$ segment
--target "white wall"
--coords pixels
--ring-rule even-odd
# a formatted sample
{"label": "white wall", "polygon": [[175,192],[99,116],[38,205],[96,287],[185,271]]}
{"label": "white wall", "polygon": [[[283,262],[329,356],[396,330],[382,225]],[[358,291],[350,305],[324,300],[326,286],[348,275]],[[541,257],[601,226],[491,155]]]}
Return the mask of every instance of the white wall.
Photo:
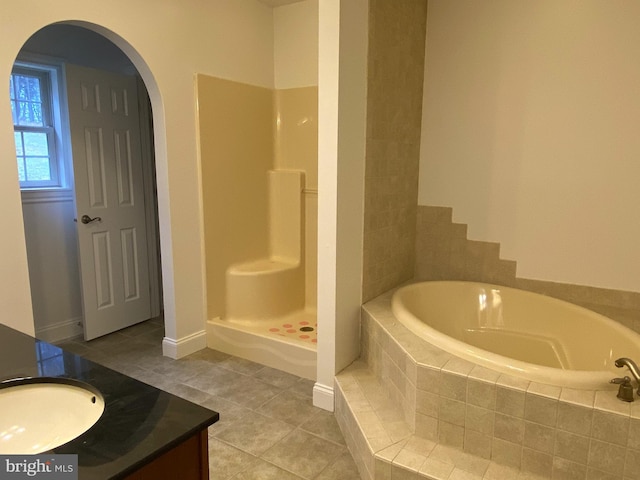
{"label": "white wall", "polygon": [[[39,29],[51,23],[71,19],[89,24],[116,43],[134,62],[148,87],[153,107],[154,119],[166,330],[165,353],[181,355],[206,345],[204,330],[205,315],[203,237],[199,168],[196,151],[194,85],[194,74],[197,72],[273,88],[273,10],[253,0],[211,0],[207,2],[188,0],[177,3],[169,0],[111,1],[108,6],[98,1],[63,0],[47,4],[34,0],[25,0],[19,3],[4,1],[0,7],[0,29],[3,37],[0,43],[0,90],[7,91],[9,75],[16,55],[26,40]],[[3,253],[0,262],[0,308],[3,313],[2,322],[28,333],[33,333],[33,322],[22,216],[15,158],[11,148],[0,150],[0,195],[4,232],[0,242]],[[0,98],[0,145],[13,145],[9,96]]]}
{"label": "white wall", "polygon": [[297,3],[274,8],[274,50],[275,88],[284,89],[318,85],[318,0],[307,0]]}
{"label": "white wall", "polygon": [[38,199],[27,193],[23,194],[23,207],[24,225],[29,263],[30,284],[33,295],[33,309],[35,332],[38,338],[48,341],[56,341],[82,334],[82,326],[77,323],[82,320],[81,290],[77,252],[76,225],[73,221],[75,214],[72,191],[65,195],[59,195],[54,198]]}
{"label": "white wall", "polygon": [[314,405],[333,411],[334,375],[357,358],[359,351],[359,339],[361,292],[364,171],[366,115],[366,59],[368,32],[368,0],[321,0],[319,12],[319,70],[318,197],[319,201],[318,216],[318,361],[317,380],[314,390]]}
{"label": "white wall", "polygon": [[640,124],[640,28],[640,2],[628,1],[617,2],[558,0],[523,1],[503,0],[429,0],[428,15],[419,205],[452,206],[455,221],[469,224],[469,239],[501,242],[501,257],[518,261],[518,277],[636,291],[640,291],[640,221],[640,136],[637,129]]}

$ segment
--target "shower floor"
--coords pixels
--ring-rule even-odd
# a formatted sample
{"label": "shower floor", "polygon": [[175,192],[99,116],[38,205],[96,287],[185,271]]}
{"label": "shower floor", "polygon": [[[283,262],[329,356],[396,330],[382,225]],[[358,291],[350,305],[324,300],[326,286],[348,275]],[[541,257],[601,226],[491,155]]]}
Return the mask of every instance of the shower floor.
{"label": "shower floor", "polygon": [[300,310],[281,317],[266,319],[223,319],[217,318],[209,321],[207,328],[207,343],[208,347],[307,378],[315,380],[316,370],[317,319],[315,310]]}
{"label": "shower floor", "polygon": [[269,325],[264,327],[269,334],[314,344],[317,344],[317,317],[315,312],[311,312],[301,311],[269,322]]}

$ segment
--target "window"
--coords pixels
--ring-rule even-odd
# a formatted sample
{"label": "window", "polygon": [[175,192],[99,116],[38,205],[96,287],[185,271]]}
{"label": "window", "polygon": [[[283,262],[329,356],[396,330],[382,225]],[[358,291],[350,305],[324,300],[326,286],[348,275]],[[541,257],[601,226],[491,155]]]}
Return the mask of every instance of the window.
{"label": "window", "polygon": [[64,187],[62,163],[58,155],[58,144],[56,126],[58,117],[57,112],[57,91],[53,85],[57,84],[56,69],[52,67],[22,64],[15,65],[10,78],[10,97],[13,121],[17,163],[20,185],[22,189],[55,188]]}

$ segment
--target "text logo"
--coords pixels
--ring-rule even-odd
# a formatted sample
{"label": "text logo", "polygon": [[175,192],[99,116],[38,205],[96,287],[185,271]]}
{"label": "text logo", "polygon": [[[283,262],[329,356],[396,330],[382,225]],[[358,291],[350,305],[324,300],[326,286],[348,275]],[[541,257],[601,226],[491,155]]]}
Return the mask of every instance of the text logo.
{"label": "text logo", "polygon": [[54,454],[44,454],[40,455],[0,455],[0,480],[38,479],[57,480],[78,480],[78,459],[77,455],[63,454],[58,455]]}

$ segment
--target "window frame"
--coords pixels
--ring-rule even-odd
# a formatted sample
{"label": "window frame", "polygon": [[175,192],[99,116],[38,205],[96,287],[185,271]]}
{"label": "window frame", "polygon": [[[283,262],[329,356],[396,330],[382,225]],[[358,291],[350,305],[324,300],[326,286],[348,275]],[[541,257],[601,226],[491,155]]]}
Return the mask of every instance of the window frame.
{"label": "window frame", "polygon": [[[45,84],[41,83],[41,96],[44,106],[46,96],[47,116],[45,122],[50,125],[42,127],[31,127],[14,125],[14,132],[46,132],[49,149],[49,161],[52,180],[48,181],[19,181],[23,198],[34,199],[38,197],[49,197],[61,194],[66,196],[72,191],[71,184],[70,170],[66,153],[68,149],[68,116],[66,104],[66,93],[63,87],[63,61],[49,57],[27,54],[21,56],[15,61],[11,73],[24,73],[44,79]],[[16,163],[18,158],[16,154]]]}

